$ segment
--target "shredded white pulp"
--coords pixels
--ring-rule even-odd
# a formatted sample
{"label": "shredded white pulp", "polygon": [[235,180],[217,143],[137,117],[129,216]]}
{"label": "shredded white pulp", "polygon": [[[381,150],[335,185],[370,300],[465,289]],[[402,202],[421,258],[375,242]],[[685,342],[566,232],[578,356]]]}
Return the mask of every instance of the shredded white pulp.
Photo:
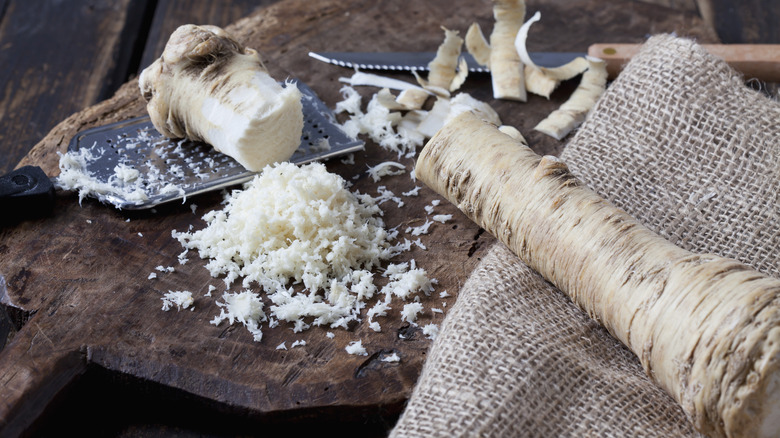
{"label": "shredded white pulp", "polygon": [[[261,338],[260,323],[269,318],[292,323],[296,332],[308,329],[311,325],[348,328],[349,323],[359,320],[361,310],[377,291],[372,270],[411,246],[408,241],[393,245],[397,232],[388,233],[381,218],[382,212],[372,196],[348,191],[346,182],[339,176],[328,172],[322,163],[314,163],[299,167],[289,162],[267,167],[241,190],[236,190],[227,196],[224,209],[209,212],[202,218],[208,223],[204,229],[190,232],[172,232],[187,252],[194,249],[201,258],[208,260],[206,267],[214,277],[223,276],[227,287],[238,281],[247,290],[238,294],[224,293],[220,315],[211,322],[217,325],[224,320],[245,324],[258,342]],[[369,312],[369,318],[386,314],[392,295],[407,299],[417,292],[429,294],[433,287],[424,270],[411,263],[387,266],[385,273],[391,279],[381,290],[387,297],[381,312]],[[271,303],[268,316],[264,313],[260,294],[250,290],[254,283],[262,287]]]}

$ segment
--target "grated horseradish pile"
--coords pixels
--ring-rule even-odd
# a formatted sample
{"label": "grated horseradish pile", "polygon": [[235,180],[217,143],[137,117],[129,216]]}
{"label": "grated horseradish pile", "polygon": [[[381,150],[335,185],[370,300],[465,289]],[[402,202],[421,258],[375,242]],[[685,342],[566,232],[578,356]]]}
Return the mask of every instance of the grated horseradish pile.
{"label": "grated horseradish pile", "polygon": [[[360,312],[377,292],[372,270],[410,247],[408,240],[394,245],[398,232],[385,230],[378,204],[370,195],[350,192],[344,179],[327,171],[322,163],[314,163],[299,167],[290,163],[281,163],[267,167],[241,190],[235,190],[226,197],[224,209],[211,211],[204,216],[207,226],[198,231],[171,233],[186,248],[179,258],[184,261],[189,250],[195,250],[202,259],[208,260],[206,267],[213,277],[223,276],[227,288],[240,281],[243,292],[224,293],[219,315],[211,322],[217,325],[227,319],[231,324],[237,321],[244,324],[258,342],[262,339],[261,322],[268,321],[271,328],[281,321],[293,323],[295,333],[308,329],[311,325],[347,328],[350,322],[360,320]],[[434,282],[412,261],[408,263],[389,264],[383,273],[390,281],[378,291],[385,296],[367,311],[370,328],[380,332],[381,326],[372,318],[386,315],[393,296],[411,300],[418,292],[430,294]],[[262,287],[271,303],[267,316],[260,295],[249,289],[254,283]],[[401,313],[407,321],[414,322],[417,313],[406,310]]]}

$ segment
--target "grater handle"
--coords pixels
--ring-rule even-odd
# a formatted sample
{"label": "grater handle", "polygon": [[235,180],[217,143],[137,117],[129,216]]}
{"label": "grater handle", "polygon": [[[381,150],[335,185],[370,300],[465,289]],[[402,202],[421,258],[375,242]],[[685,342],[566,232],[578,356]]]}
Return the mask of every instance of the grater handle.
{"label": "grater handle", "polygon": [[24,166],[0,177],[0,212],[0,224],[9,224],[24,219],[44,216],[52,213],[55,196],[55,189],[50,179],[40,167],[32,166]]}

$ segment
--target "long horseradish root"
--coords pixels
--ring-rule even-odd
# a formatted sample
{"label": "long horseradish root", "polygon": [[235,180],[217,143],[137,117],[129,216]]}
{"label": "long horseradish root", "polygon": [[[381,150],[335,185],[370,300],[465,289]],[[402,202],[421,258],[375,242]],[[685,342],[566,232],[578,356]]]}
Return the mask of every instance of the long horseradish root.
{"label": "long horseradish root", "polygon": [[449,122],[430,140],[421,153],[416,166],[417,177],[445,197],[477,223],[509,247],[522,260],[571,297],[573,301],[604,326],[638,356],[648,375],[680,403],[698,430],[712,437],[775,437],[780,435],[780,280],[765,275],[729,258],[691,253],[672,244],[581,184],[558,158],[537,156],[531,149],[467,112]]}

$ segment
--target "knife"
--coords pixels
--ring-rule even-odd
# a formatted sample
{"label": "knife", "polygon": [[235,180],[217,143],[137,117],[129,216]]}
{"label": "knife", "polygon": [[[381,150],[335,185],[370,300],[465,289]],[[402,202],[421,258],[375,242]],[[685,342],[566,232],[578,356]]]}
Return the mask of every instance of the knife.
{"label": "knife", "polygon": [[[436,54],[435,52],[309,52],[309,56],[318,60],[340,66],[368,70],[385,70],[418,71],[428,70],[428,64],[432,61]],[[585,56],[585,53],[569,52],[539,52],[530,54],[537,65],[544,67],[555,67],[566,63],[580,56]],[[465,52],[461,54],[466,61],[470,72],[489,72],[488,68],[479,64],[470,54]]]}
{"label": "knife", "polygon": [[[747,78],[755,78],[768,82],[780,82],[780,44],[701,44],[704,49],[723,59]],[[435,52],[309,52],[309,56],[321,61],[345,67],[369,70],[409,71],[428,70],[428,64],[435,56]],[[597,57],[605,60],[610,78],[616,77],[623,67],[640,49],[641,44],[618,44],[601,43],[591,45],[586,53],[578,52],[530,52],[531,59],[540,67],[554,67],[562,65],[577,57],[588,55]],[[471,72],[488,72],[487,68],[477,63],[471,55],[464,52],[463,55]]]}

